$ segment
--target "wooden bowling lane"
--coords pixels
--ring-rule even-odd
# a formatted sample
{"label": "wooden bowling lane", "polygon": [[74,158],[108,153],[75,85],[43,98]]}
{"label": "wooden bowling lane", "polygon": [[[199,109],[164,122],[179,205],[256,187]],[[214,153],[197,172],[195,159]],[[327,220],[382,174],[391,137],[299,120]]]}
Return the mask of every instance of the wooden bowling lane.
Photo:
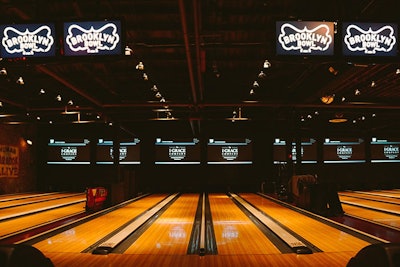
{"label": "wooden bowling lane", "polygon": [[366,194],[363,192],[341,192],[340,191],[339,196],[346,196],[358,198],[363,199],[367,199],[372,200],[389,203],[396,204],[400,205],[400,195],[397,197],[390,196],[385,194]]}
{"label": "wooden bowling lane", "polygon": [[26,214],[47,210],[51,208],[64,205],[68,205],[74,203],[82,202],[86,201],[86,197],[84,193],[76,195],[72,195],[69,197],[65,197],[58,199],[51,200],[43,202],[36,203],[23,205],[1,210],[0,221],[6,219],[19,216]]}
{"label": "wooden bowling lane", "polygon": [[187,254],[188,247],[199,199],[199,194],[183,194],[166,210],[161,215],[129,248],[124,251],[124,254],[142,254],[175,255],[183,255]]}
{"label": "wooden bowling lane", "polygon": [[209,200],[210,206],[218,252],[218,255],[225,255],[262,254],[268,254],[281,253],[280,251],[262,232],[239,208],[226,194],[209,194]]}
{"label": "wooden bowling lane", "polygon": [[26,230],[57,220],[83,212],[85,212],[85,203],[83,202],[72,205],[63,207],[62,207],[25,216],[19,217],[10,220],[0,221],[0,239],[1,239],[8,235],[14,234],[21,231]]}
{"label": "wooden bowling lane", "polygon": [[256,194],[248,193],[242,193],[240,196],[264,212],[271,217],[278,221],[316,246],[324,252],[344,252],[346,251],[355,253],[370,243],[355,237],[334,227],[328,225],[323,222],[307,216],[289,208],[283,206],[273,201]]}
{"label": "wooden bowling lane", "polygon": [[82,196],[82,193],[55,193],[53,194],[48,194],[32,195],[31,197],[19,198],[6,201],[0,202],[0,209],[9,208],[18,206],[23,205],[37,203],[52,200],[57,199],[74,196],[74,195],[78,195]]}
{"label": "wooden bowling lane", "polygon": [[342,202],[342,207],[346,215],[354,216],[355,217],[360,218],[380,224],[399,229],[400,231],[400,216],[386,213],[374,210],[368,209],[362,207],[358,207],[353,205],[343,204]]}
{"label": "wooden bowling lane", "polygon": [[127,205],[84,223],[53,236],[48,237],[42,241],[32,244],[44,253],[51,252],[74,253],[79,253],[96,243],[101,239],[137,216],[159,202],[168,195],[163,194],[152,195],[142,198]]}
{"label": "wooden bowling lane", "polygon": [[30,192],[26,193],[22,193],[12,194],[0,195],[0,202],[4,202],[11,201],[19,199],[23,199],[35,197],[40,196],[49,195],[58,193],[59,192],[41,193],[33,192]]}
{"label": "wooden bowling lane", "polygon": [[373,200],[369,199],[362,199],[360,198],[347,196],[339,195],[340,202],[344,204],[350,204],[358,206],[387,212],[395,214],[400,215],[400,206],[399,204],[395,204],[378,201]]}

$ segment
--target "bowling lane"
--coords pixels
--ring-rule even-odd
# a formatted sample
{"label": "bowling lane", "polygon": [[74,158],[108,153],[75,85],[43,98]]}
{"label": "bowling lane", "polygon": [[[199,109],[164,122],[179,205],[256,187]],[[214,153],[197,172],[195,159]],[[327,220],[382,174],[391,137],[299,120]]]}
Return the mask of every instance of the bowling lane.
{"label": "bowling lane", "polygon": [[[62,198],[66,197],[70,197],[74,195],[77,195],[77,193],[57,193],[53,194],[47,194],[35,195],[31,197],[27,198],[20,198],[7,201],[0,202],[0,209],[3,208],[7,208],[9,207],[21,205],[30,204],[37,202],[45,201]],[[79,194],[82,195],[82,194],[83,193]]]}
{"label": "bowling lane", "polygon": [[183,194],[162,214],[124,253],[127,254],[148,254],[173,255],[186,255],[194,221],[196,211],[199,199],[199,194]]}
{"label": "bowling lane", "polygon": [[13,207],[14,208],[9,208],[2,210],[1,211],[0,220],[12,216],[16,216],[20,215],[24,213],[30,213],[41,210],[51,208],[49,207],[61,205],[66,205],[70,203],[81,201],[82,202],[86,200],[86,197],[84,193],[77,195],[73,195],[68,197],[36,203]]}
{"label": "bowling lane", "polygon": [[85,211],[85,203],[83,202],[72,205],[58,208],[42,212],[20,217],[13,219],[0,222],[0,238],[13,233],[24,230],[47,223],[53,221],[77,214]]}
{"label": "bowling lane", "polygon": [[396,204],[400,205],[400,195],[399,197],[395,197],[384,194],[374,194],[359,192],[341,192],[340,191],[339,196],[346,196],[364,199],[374,200],[377,201],[389,203]]}
{"label": "bowling lane", "polygon": [[337,252],[352,251],[356,252],[369,244],[369,243],[315,219],[309,217],[296,211],[278,204],[271,200],[265,198],[256,194],[248,193],[242,193],[240,196],[264,212],[268,215],[298,234],[325,252]]}
{"label": "bowling lane", "polygon": [[356,217],[361,218],[378,223],[392,227],[397,228],[400,230],[400,216],[395,215],[382,212],[374,210],[367,209],[362,207],[358,207],[353,205],[343,204],[342,202],[342,207],[345,213],[345,214]]}
{"label": "bowling lane", "polygon": [[261,231],[239,208],[227,195],[219,194],[209,194],[209,200],[215,235],[218,251],[218,255],[232,255],[255,254],[282,254],[279,250]]}
{"label": "bowling lane", "polygon": [[79,253],[81,252],[104,237],[156,204],[166,197],[168,195],[162,194],[157,195],[152,195],[145,197],[113,211],[60,233],[51,237],[32,245],[34,246],[44,253],[49,252],[62,252],[66,253],[73,252]]}
{"label": "bowling lane", "polygon": [[34,197],[42,195],[46,195],[53,194],[55,193],[41,193],[33,192],[29,192],[27,193],[22,193],[12,194],[0,195],[0,202],[16,200],[16,199],[20,199]]}
{"label": "bowling lane", "polygon": [[398,213],[400,216],[400,206],[399,204],[395,204],[376,201],[367,199],[363,199],[359,198],[340,195],[339,194],[339,198],[342,203],[347,204],[352,204],[370,208],[389,212]]}

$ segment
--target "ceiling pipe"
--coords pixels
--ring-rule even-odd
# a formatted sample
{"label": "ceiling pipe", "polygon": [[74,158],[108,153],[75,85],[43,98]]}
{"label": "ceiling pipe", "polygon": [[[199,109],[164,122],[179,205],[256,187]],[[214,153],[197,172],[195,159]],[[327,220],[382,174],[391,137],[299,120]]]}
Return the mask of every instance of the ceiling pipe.
{"label": "ceiling pipe", "polygon": [[193,65],[190,50],[190,46],[189,42],[187,24],[185,7],[184,6],[184,0],[179,0],[180,17],[181,19],[182,28],[184,40],[185,48],[186,55],[190,82],[193,101],[194,105],[195,105],[195,109],[197,109],[196,104],[197,106],[197,91],[196,89],[194,76]]}
{"label": "ceiling pipe", "polygon": [[98,100],[92,97],[77,87],[66,80],[47,68],[47,67],[41,65],[37,65],[36,68],[37,70],[42,72],[48,75],[61,83],[72,90],[78,94],[82,96],[99,107],[102,107],[102,103]]}

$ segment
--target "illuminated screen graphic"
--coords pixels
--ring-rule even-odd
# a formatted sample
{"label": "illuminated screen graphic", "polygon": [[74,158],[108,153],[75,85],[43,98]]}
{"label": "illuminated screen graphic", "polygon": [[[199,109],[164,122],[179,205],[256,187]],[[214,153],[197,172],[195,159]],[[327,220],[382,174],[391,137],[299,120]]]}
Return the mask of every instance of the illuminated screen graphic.
{"label": "illuminated screen graphic", "polygon": [[2,58],[40,57],[46,57],[55,56],[56,39],[54,24],[50,23],[44,24],[20,24],[0,25],[0,35],[1,39],[0,54]]}
{"label": "illuminated screen graphic", "polygon": [[[315,139],[311,138],[307,139],[301,139],[301,151],[302,155],[301,159],[301,163],[317,163],[317,143]],[[279,138],[275,138],[273,145],[273,163],[278,164],[287,163],[286,148],[286,141]],[[291,150],[291,154],[293,162],[297,162],[297,156],[296,143],[292,142]]]}
{"label": "illuminated screen graphic", "polygon": [[301,56],[324,55],[332,56],[334,53],[334,22],[305,21],[276,21],[276,55],[297,55]]}
{"label": "illuminated screen graphic", "polygon": [[397,56],[397,51],[398,25],[394,23],[372,23],[350,22],[346,22],[342,24],[342,47],[343,55],[348,56]]}
{"label": "illuminated screen graphic", "polygon": [[371,162],[373,163],[396,162],[400,162],[399,152],[400,144],[400,139],[393,139],[395,138],[386,139],[373,137],[371,140],[370,146],[371,152]]}
{"label": "illuminated screen graphic", "polygon": [[[141,164],[140,157],[140,140],[136,138],[131,141],[124,141],[119,143],[119,164],[123,165],[126,164]],[[111,140],[98,139],[96,146],[96,164],[114,164],[114,152],[113,141]]]}
{"label": "illuminated screen graphic", "polygon": [[219,139],[209,138],[207,145],[207,164],[253,164],[253,159],[252,140],[248,139]]}
{"label": "illuminated screen graphic", "polygon": [[64,23],[64,37],[63,41],[64,47],[64,55],[68,56],[101,55],[122,55],[122,38],[121,21],[88,21],[86,22],[68,22]]}
{"label": "illuminated screen graphic", "polygon": [[197,138],[188,139],[174,139],[172,140],[168,139],[156,138],[155,145],[155,164],[178,164],[200,164],[201,154],[200,143]]}
{"label": "illuminated screen graphic", "polygon": [[323,145],[323,163],[362,163],[366,162],[365,157],[365,144],[363,139],[359,138],[358,139],[354,138],[333,139],[325,138]]}
{"label": "illuminated screen graphic", "polygon": [[62,140],[50,139],[47,147],[48,151],[47,164],[90,164],[90,142],[88,139],[72,140]]}

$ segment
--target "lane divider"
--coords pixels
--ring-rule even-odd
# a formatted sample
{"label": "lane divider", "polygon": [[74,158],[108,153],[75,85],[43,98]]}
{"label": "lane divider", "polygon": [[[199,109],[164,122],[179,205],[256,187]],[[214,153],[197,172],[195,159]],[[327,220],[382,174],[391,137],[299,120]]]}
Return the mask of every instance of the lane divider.
{"label": "lane divider", "polygon": [[205,209],[205,200],[206,196],[204,192],[203,194],[202,203],[202,212],[201,225],[200,230],[201,228],[200,234],[199,256],[204,256],[206,252],[205,244],[206,236],[206,232],[205,227],[206,229]]}
{"label": "lane divider", "polygon": [[249,204],[237,195],[231,192],[230,195],[250,212],[255,217],[278,236],[281,239],[295,252],[298,254],[312,254],[312,250],[305,244],[300,240],[287,231],[278,224],[266,216],[260,211]]}
{"label": "lane divider", "polygon": [[178,195],[178,192],[168,197],[155,206],[149,210],[144,214],[125,227],[102,243],[93,250],[92,254],[102,254],[100,255],[109,254],[117,246],[122,242],[128,237],[142,225],[153,216]]}

